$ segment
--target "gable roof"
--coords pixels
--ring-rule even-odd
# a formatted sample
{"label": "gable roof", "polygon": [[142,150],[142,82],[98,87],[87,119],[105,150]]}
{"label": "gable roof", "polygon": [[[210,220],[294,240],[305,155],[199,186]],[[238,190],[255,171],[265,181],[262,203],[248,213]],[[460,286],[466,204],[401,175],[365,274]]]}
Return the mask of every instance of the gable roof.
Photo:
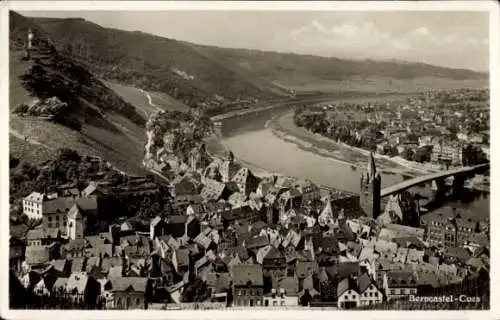
{"label": "gable roof", "polygon": [[356,288],[353,281],[348,277],[346,277],[344,278],[338,282],[337,289],[337,296],[339,297],[344,293],[349,290],[353,290],[357,292]]}
{"label": "gable roof", "polygon": [[116,277],[110,280],[112,287],[111,292],[123,292],[128,290],[132,290],[136,292],[145,292],[148,279],[145,277]]}
{"label": "gable roof", "polygon": [[45,246],[27,246],[25,252],[25,258],[26,262],[30,265],[37,265],[46,263],[49,261],[50,255],[49,249]]}
{"label": "gable roof", "polygon": [[76,289],[77,293],[80,294],[84,294],[86,289],[89,278],[85,273],[81,272],[76,272],[71,274],[67,281],[66,285],[66,289],[70,292]]}
{"label": "gable roof", "polygon": [[233,284],[236,286],[248,286],[246,285],[263,286],[263,274],[261,265],[251,264],[238,264],[240,265],[235,265],[231,267],[231,276],[233,280]]}
{"label": "gable roof", "polygon": [[367,290],[372,284],[374,284],[373,280],[371,278],[368,273],[364,273],[359,277],[358,282],[359,293],[361,294]]}

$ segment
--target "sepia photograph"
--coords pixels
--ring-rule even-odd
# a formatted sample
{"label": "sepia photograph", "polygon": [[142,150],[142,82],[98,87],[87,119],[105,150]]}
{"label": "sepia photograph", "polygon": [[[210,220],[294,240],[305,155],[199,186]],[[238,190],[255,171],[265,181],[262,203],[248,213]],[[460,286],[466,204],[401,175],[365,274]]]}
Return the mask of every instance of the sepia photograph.
{"label": "sepia photograph", "polygon": [[257,311],[359,311],[490,310],[490,242],[490,89],[499,89],[490,76],[498,58],[491,55],[493,5],[460,11],[443,4],[439,10],[390,8],[386,10],[340,9],[308,9],[259,6],[253,10],[230,3],[205,9],[201,6],[130,9],[123,3],[109,8],[87,2],[86,10],[44,8],[43,4],[7,8],[8,28],[3,34],[8,44],[8,102],[5,123],[9,143],[2,151],[9,160],[8,181],[3,175],[4,210],[10,210],[2,225],[2,241],[8,241],[9,256],[8,277],[1,284],[10,310],[91,310],[190,311],[194,310]]}

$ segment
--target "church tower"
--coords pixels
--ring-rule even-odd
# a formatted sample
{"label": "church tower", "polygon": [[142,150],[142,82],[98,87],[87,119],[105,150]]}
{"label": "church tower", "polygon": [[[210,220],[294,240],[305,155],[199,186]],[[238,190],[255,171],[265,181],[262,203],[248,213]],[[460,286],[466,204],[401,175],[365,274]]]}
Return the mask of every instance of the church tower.
{"label": "church tower", "polygon": [[381,177],[379,172],[377,171],[374,158],[371,152],[367,168],[367,170],[361,174],[360,183],[360,206],[365,213],[371,218],[376,219],[380,215],[381,211],[380,206],[381,208]]}

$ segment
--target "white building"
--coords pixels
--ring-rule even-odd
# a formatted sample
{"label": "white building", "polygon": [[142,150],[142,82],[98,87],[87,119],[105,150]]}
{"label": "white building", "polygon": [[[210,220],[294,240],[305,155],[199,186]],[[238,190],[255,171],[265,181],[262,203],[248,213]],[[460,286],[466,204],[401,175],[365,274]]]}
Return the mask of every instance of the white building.
{"label": "white building", "polygon": [[32,193],[23,199],[23,212],[29,219],[38,220],[42,218],[43,216],[43,203],[45,196],[44,194],[36,192],[32,192]]}
{"label": "white building", "polygon": [[360,296],[355,287],[352,280],[347,277],[340,281],[337,287],[338,300],[337,303],[339,309],[349,309],[358,307],[360,304]]}
{"label": "white building", "polygon": [[73,240],[78,239],[82,239],[84,235],[84,224],[83,217],[77,205],[73,205],[73,207],[69,210],[68,214],[67,233],[69,239]]}
{"label": "white building", "polygon": [[378,288],[367,273],[364,273],[358,280],[359,285],[360,303],[361,306],[365,306],[382,303],[383,299],[383,295],[382,291],[378,289]]}

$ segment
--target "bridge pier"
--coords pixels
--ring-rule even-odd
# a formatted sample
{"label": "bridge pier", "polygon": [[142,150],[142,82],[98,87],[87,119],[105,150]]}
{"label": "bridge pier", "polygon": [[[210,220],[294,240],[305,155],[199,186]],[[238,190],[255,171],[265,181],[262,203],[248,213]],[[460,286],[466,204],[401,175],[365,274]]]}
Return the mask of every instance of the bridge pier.
{"label": "bridge pier", "polygon": [[462,192],[464,188],[464,184],[466,179],[466,175],[462,174],[458,174],[454,176],[452,187],[452,192],[453,196],[459,196]]}
{"label": "bridge pier", "polygon": [[432,181],[432,186],[431,188],[433,192],[435,202],[436,201],[438,201],[446,197],[446,193],[447,189],[446,185],[445,180],[444,178],[439,178],[437,179]]}

